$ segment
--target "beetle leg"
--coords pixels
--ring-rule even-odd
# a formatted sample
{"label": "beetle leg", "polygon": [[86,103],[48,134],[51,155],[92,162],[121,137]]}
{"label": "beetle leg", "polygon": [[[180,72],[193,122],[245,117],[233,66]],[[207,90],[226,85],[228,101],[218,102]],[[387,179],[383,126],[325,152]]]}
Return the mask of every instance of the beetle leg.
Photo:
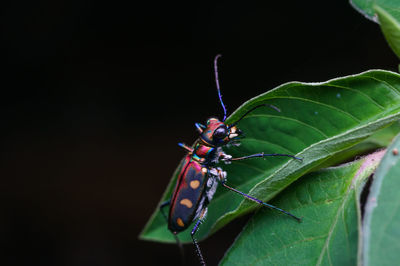
{"label": "beetle leg", "polygon": [[265,206],[269,208],[274,209],[283,213],[290,216],[295,219],[299,222],[301,222],[301,218],[298,217],[286,211],[275,206],[264,202],[260,200],[242,192],[238,190],[227,185],[226,186],[226,181],[221,181],[222,186],[223,186],[228,189],[245,197],[246,198],[259,204]]}
{"label": "beetle leg", "polygon": [[246,156],[235,158],[231,158],[227,160],[232,161],[236,161],[248,159],[253,158],[261,158],[271,156],[283,156],[290,157],[294,159],[300,160],[300,161],[304,160],[302,158],[287,154],[281,154],[275,153],[271,154],[267,154],[263,152],[261,153],[259,153]]}
{"label": "beetle leg", "polygon": [[203,221],[205,218],[207,212],[207,208],[205,207],[202,211],[200,216],[196,223],[191,232],[191,237],[196,250],[196,252],[199,258],[201,265],[205,266],[206,264],[199,245],[198,245],[197,241],[194,236],[198,229],[200,225]]}
{"label": "beetle leg", "polygon": [[[184,265],[184,259],[185,255],[184,254],[184,250],[182,245],[179,239],[176,234],[173,233],[173,235],[180,251],[181,255],[182,265]],[[170,204],[170,200],[161,203],[159,207],[160,211],[166,220],[168,224],[168,218],[164,211],[165,207],[169,206]]]}
{"label": "beetle leg", "polygon": [[225,182],[226,180],[227,173],[220,168],[219,167],[217,168],[211,168],[209,171],[209,173],[219,180],[221,182]]}
{"label": "beetle leg", "polygon": [[190,147],[183,143],[178,143],[178,145],[186,150],[191,153],[193,152],[193,148]]}
{"label": "beetle leg", "polygon": [[199,123],[195,123],[196,128],[200,134],[201,134],[206,127],[206,126],[203,125]]}
{"label": "beetle leg", "polygon": [[220,153],[219,151],[218,158],[219,159],[226,163],[227,164],[229,164],[231,162],[232,158],[232,156],[227,154],[222,151]]}
{"label": "beetle leg", "polygon": [[166,201],[162,203],[161,204],[159,207],[160,211],[168,223],[168,219],[167,216],[164,211],[165,207],[169,206],[170,204],[170,200],[169,200],[167,201]]}

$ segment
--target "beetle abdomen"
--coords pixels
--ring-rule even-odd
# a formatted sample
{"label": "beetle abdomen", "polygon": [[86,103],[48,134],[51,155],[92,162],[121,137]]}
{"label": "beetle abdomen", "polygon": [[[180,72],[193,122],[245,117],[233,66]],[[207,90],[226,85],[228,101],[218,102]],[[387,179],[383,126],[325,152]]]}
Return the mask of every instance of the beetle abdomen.
{"label": "beetle abdomen", "polygon": [[202,196],[205,191],[205,187],[207,182],[207,169],[199,163],[195,161],[186,162],[186,164],[182,170],[178,178],[178,183],[173,194],[169,216],[169,229],[173,232],[179,232],[185,230],[192,222],[199,204]]}

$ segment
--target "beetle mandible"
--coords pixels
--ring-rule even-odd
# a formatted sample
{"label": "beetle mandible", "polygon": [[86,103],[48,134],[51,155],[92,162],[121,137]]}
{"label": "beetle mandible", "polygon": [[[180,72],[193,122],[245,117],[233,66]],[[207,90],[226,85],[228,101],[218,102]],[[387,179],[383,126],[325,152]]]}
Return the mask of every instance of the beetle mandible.
{"label": "beetle mandible", "polygon": [[[217,55],[214,60],[214,66],[215,78],[219,99],[224,112],[224,116],[222,121],[217,118],[212,118],[208,119],[206,125],[196,123],[195,125],[200,135],[198,139],[192,147],[181,143],[178,144],[188,152],[180,166],[180,170],[175,188],[172,195],[171,199],[161,204],[160,208],[162,213],[167,220],[168,224],[168,228],[175,236],[177,240],[176,234],[185,230],[195,221],[196,222],[191,232],[191,237],[201,264],[205,266],[205,261],[199,246],[195,238],[195,235],[201,223],[205,219],[207,212],[207,205],[212,199],[217,188],[218,184],[242,196],[259,204],[279,211],[292,217],[299,221],[301,219],[290,213],[244,193],[226,184],[227,177],[227,173],[215,165],[221,160],[226,163],[253,158],[260,158],[270,156],[285,156],[299,160],[303,159],[287,154],[281,154],[275,153],[269,154],[263,153],[259,153],[236,158],[223,152],[222,147],[228,144],[238,145],[238,141],[242,131],[237,127],[237,123],[251,112],[259,107],[266,106],[281,112],[278,108],[272,105],[264,104],[253,107],[232,124],[228,125],[224,123],[226,119],[226,108],[222,100],[219,83],[217,64],[218,58],[222,55]],[[170,206],[168,217],[164,214],[163,209],[168,206]]]}

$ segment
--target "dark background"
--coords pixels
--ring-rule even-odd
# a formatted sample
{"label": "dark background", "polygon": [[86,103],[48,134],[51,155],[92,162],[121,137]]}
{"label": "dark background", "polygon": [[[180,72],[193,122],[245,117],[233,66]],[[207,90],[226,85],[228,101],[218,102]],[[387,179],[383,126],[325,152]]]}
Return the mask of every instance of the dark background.
{"label": "dark background", "polygon": [[[180,255],[176,246],[140,241],[136,238],[155,208],[171,175],[184,153],[176,144],[179,140],[190,144],[196,137],[194,123],[203,121],[211,115],[222,115],[213,80],[212,59],[221,52],[220,75],[224,99],[230,112],[248,99],[288,81],[324,81],[334,77],[358,73],[373,68],[396,70],[398,61],[387,45],[378,27],[351,8],[347,1],[297,1],[276,3],[272,1],[233,3],[229,1],[208,3],[199,1],[193,3],[149,2],[50,1],[38,3],[34,1],[6,1],[1,8],[1,89],[0,106],[1,162],[0,265],[179,265]],[[201,244],[209,265],[215,264],[229,247],[246,219],[232,224]],[[186,246],[187,264],[198,263],[191,246]]]}

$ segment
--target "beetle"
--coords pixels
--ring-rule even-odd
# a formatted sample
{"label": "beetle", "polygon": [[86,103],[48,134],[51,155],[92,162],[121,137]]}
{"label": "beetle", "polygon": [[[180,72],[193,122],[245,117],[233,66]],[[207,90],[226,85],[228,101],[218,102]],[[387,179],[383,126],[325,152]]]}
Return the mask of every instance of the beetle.
{"label": "beetle", "polygon": [[[219,83],[217,63],[218,59],[222,55],[217,55],[214,60],[214,68],[216,85],[220,102],[224,112],[224,116],[222,120],[214,117],[208,119],[205,125],[198,123],[194,123],[199,133],[199,137],[192,147],[181,143],[177,143],[188,152],[181,164],[176,185],[170,200],[165,202],[160,205],[161,212],[167,220],[168,224],[168,228],[174,235],[179,244],[179,240],[175,235],[185,230],[195,221],[196,222],[191,232],[191,237],[201,264],[205,266],[205,261],[196,239],[195,235],[201,223],[205,219],[207,212],[207,205],[212,199],[219,184],[228,189],[242,196],[259,204],[281,212],[292,217],[300,222],[301,219],[290,213],[275,206],[271,205],[227,185],[227,173],[215,165],[220,161],[230,163],[234,161],[244,160],[252,158],[261,158],[269,156],[285,156],[299,160],[303,159],[287,154],[280,154],[274,153],[270,154],[262,153],[254,154],[236,158],[223,152],[222,147],[228,144],[238,145],[238,141],[243,132],[237,126],[238,122],[254,110],[265,105],[280,112],[278,108],[272,105],[263,104],[256,106],[248,111],[235,122],[229,125],[225,124],[226,116],[226,108],[222,100]],[[164,213],[163,209],[170,205],[168,216]]]}

